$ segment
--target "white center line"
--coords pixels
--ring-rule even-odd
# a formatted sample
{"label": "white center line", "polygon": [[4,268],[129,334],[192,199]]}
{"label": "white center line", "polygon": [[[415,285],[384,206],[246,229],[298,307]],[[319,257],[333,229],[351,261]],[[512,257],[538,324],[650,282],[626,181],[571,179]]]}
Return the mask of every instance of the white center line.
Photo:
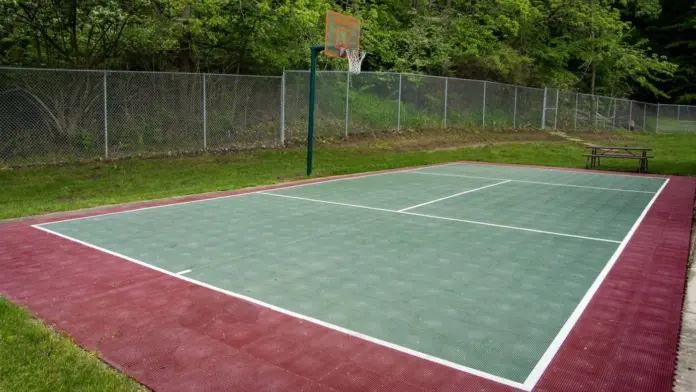
{"label": "white center line", "polygon": [[[509,179],[508,181],[523,183],[553,186],[580,188],[602,190],[622,192],[643,193],[650,194],[654,194],[656,193],[651,191],[633,190],[590,186],[554,183],[534,181],[521,180]],[[498,178],[494,178],[478,176],[464,175],[444,173],[438,173],[413,170],[409,171],[404,171],[399,173],[416,174],[438,176],[454,177],[465,178],[482,179],[502,181],[508,179]]]}
{"label": "white center line", "polygon": [[176,273],[176,275],[182,275],[192,272],[192,270],[190,269],[186,269],[188,270],[184,270]]}
{"label": "white center line", "polygon": [[621,243],[615,240],[591,237],[562,233],[539,230],[520,227],[496,224],[469,220],[450,218],[432,215],[422,214],[411,212],[394,210],[351,204],[314,199],[302,197],[285,195],[267,192],[258,192],[258,194],[306,201],[343,206],[371,210],[422,217],[456,222],[460,222],[479,225],[531,232],[566,237],[604,242],[615,243]]}
{"label": "white center line", "polygon": [[496,183],[462,192],[452,195],[434,200],[423,203],[405,208],[397,211],[400,213],[431,204],[452,198],[482,190],[488,188],[511,182],[511,180],[507,180],[500,182]]}

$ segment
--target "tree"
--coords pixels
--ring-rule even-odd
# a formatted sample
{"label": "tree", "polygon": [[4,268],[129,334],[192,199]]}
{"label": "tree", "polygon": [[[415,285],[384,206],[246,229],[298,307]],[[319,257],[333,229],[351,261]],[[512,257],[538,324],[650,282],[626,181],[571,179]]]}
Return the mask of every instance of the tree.
{"label": "tree", "polygon": [[[429,2],[410,0],[335,0],[104,0],[51,0],[0,0],[0,60],[6,64],[63,67],[238,73],[277,74],[284,68],[308,68],[310,46],[323,42],[325,11],[335,9],[362,19],[361,46],[369,52],[362,68],[370,70],[403,71],[484,79],[537,86],[545,85],[609,95],[644,94],[666,98],[665,91],[687,100],[694,91],[688,89],[696,71],[690,37],[694,32],[694,16],[687,17],[685,10],[693,6],[694,0],[678,0],[663,4],[658,0],[439,0]],[[345,61],[322,56],[319,65],[324,68],[346,68]],[[676,70],[675,61],[679,63],[678,82],[667,81]]]}
{"label": "tree", "polygon": [[64,66],[92,68],[98,66],[115,53],[127,28],[137,28],[139,20],[138,14],[150,5],[144,0],[97,0],[79,1],[75,0],[63,1],[31,0],[22,1],[10,0],[0,0],[0,10],[3,16],[3,24],[13,27],[5,31],[6,36],[3,40],[9,48],[5,48],[4,54],[10,58],[12,63],[33,65],[50,64],[58,66]]}
{"label": "tree", "polygon": [[[617,7],[617,3],[610,0],[557,0],[555,1],[537,1],[533,3],[538,12],[523,29],[514,47],[536,60],[537,65],[534,74],[539,75],[548,75],[548,79],[542,82],[554,82],[556,86],[581,90],[586,92],[613,95],[631,94],[636,86],[642,87],[657,95],[661,93],[654,83],[672,74],[676,67],[665,58],[651,53],[646,40],[633,40],[634,31],[631,24],[621,19],[621,9]],[[624,2],[618,5],[629,5]]]}
{"label": "tree", "polygon": [[[666,56],[679,66],[673,78],[668,79],[659,84],[661,88],[667,92],[670,98],[663,97],[665,101],[674,101],[680,103],[696,103],[696,54],[694,54],[696,47],[696,5],[694,0],[677,0],[663,3],[663,11],[657,19],[636,18],[634,22],[638,28],[640,38],[648,41],[660,54]],[[643,92],[641,97],[649,98],[650,92]]]}

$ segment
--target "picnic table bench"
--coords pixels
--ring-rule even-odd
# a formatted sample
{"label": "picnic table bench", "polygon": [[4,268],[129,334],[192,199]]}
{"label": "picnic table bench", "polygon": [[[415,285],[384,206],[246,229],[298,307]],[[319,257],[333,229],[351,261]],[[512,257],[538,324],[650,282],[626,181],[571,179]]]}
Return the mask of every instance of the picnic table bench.
{"label": "picnic table bench", "polygon": [[630,159],[634,159],[638,161],[638,173],[648,172],[648,160],[655,157],[652,155],[648,155],[648,152],[653,150],[651,148],[637,147],[600,146],[586,146],[591,152],[583,155],[586,157],[586,168],[594,168],[600,166],[602,158]]}

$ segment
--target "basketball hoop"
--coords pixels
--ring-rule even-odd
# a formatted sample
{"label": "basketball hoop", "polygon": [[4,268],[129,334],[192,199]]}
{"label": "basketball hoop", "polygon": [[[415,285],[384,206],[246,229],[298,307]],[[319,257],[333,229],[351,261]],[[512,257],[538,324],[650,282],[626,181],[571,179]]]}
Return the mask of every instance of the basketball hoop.
{"label": "basketball hoop", "polygon": [[356,75],[360,74],[361,70],[361,66],[362,62],[366,55],[366,52],[358,49],[344,49],[341,51],[345,51],[345,56],[349,63],[349,73]]}
{"label": "basketball hoop", "polygon": [[350,74],[358,75],[361,71],[361,64],[367,53],[360,50],[360,19],[329,10],[326,14],[326,23],[324,41],[324,45],[315,45],[311,47],[311,55],[309,85],[309,103],[307,127],[307,176],[311,176],[312,170],[314,127],[315,98],[316,82],[316,65],[317,55],[322,52],[328,56],[345,58],[349,63],[349,70]]}
{"label": "basketball hoop", "polygon": [[356,75],[361,72],[361,64],[367,53],[360,49],[360,20],[352,16],[344,15],[334,11],[327,11],[324,50],[324,55],[345,58],[349,63],[349,72]]}

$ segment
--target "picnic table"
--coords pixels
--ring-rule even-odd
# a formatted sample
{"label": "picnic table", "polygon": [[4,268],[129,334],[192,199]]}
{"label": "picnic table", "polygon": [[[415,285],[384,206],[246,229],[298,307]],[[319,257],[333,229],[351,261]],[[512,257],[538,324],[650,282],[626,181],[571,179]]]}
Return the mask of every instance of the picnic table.
{"label": "picnic table", "polygon": [[600,166],[602,158],[630,159],[634,159],[638,161],[638,173],[648,172],[648,160],[655,157],[647,154],[652,150],[651,148],[637,147],[602,146],[586,146],[591,152],[583,155],[586,157],[586,168],[594,168]]}

